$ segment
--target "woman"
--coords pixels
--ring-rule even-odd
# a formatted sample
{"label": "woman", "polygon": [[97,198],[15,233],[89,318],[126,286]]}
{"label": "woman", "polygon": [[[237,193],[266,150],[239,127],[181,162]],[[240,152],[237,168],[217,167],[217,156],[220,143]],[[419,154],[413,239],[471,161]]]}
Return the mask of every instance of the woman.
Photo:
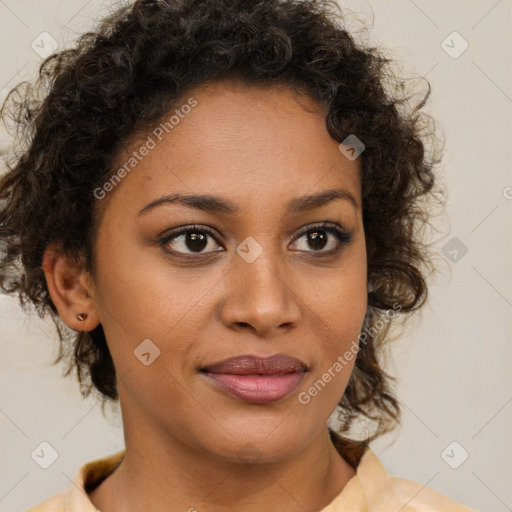
{"label": "woman", "polygon": [[[425,153],[420,111],[428,96],[409,112],[385,60],[375,49],[359,47],[337,21],[336,5],[318,1],[167,0],[138,1],[104,20],[96,32],[83,35],[76,48],[52,56],[42,64],[39,85],[48,89],[39,104],[32,89],[20,89],[9,105],[27,146],[0,182],[3,291],[13,293],[77,332],[73,337],[60,328],[61,360],[73,345],[73,361],[85,397],[94,388],[105,402],[120,400],[126,449],[80,467],[70,488],[29,510],[36,511],[292,511],[433,511],[466,511],[470,509],[418,483],[389,476],[368,443],[398,425],[400,410],[378,356],[394,317],[418,310],[426,301],[426,272],[432,271],[429,252],[418,236],[428,219],[426,204],[437,197],[433,170],[439,157]],[[349,431],[360,418],[374,420],[374,429],[362,442],[350,438]],[[337,428],[326,425],[335,409],[338,413]]]}

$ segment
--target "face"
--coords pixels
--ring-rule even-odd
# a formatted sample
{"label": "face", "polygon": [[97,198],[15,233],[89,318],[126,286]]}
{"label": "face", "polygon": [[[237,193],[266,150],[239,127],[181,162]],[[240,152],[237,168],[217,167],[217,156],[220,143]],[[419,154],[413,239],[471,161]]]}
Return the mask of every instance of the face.
{"label": "face", "polygon": [[[198,87],[182,101],[184,106],[165,129],[151,129],[119,156],[119,169],[137,152],[137,163],[104,199],[95,250],[96,270],[92,286],[94,301],[117,371],[125,431],[169,439],[225,460],[235,460],[250,445],[267,461],[281,459],[307,445],[325,429],[326,422],[345,391],[355,360],[339,359],[358,339],[367,305],[366,256],[361,203],[360,159],[348,160],[325,129],[326,109],[307,96],[299,97],[283,86],[266,89],[230,82]],[[339,192],[318,199],[306,198],[330,190]],[[221,362],[241,355],[241,360]],[[170,121],[173,111],[162,122]]]}

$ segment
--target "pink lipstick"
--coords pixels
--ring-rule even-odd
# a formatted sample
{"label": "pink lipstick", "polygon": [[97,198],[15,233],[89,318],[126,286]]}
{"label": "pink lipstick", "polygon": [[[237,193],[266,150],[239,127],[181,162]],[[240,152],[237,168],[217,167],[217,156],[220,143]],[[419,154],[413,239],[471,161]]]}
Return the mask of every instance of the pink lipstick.
{"label": "pink lipstick", "polygon": [[308,369],[305,363],[295,358],[282,354],[277,354],[270,357],[263,358],[255,356],[247,355],[226,359],[208,366],[201,368],[201,372],[215,385],[225,392],[248,403],[259,404],[267,404],[281,400],[293,392],[299,385]]}

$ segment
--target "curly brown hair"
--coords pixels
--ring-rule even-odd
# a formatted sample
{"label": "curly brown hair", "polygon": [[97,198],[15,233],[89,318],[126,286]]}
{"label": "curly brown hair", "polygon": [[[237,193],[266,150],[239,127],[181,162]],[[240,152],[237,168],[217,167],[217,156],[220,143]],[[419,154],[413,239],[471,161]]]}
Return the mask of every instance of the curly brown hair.
{"label": "curly brown hair", "polygon": [[[114,174],[116,155],[141,129],[153,126],[186,94],[200,84],[232,77],[263,86],[283,84],[309,95],[330,109],[326,118],[327,131],[339,143],[352,133],[366,146],[361,156],[363,210],[369,288],[364,340],[356,358],[354,370],[339,407],[339,434],[347,432],[355,419],[362,416],[379,424],[367,442],[392,429],[400,421],[400,405],[390,389],[394,378],[385,372],[379,356],[393,319],[388,313],[411,313],[423,305],[427,297],[426,276],[434,270],[433,253],[422,238],[432,214],[428,206],[444,194],[434,186],[434,167],[440,162],[431,117],[422,110],[430,94],[430,87],[416,103],[391,68],[393,61],[377,48],[357,42],[342,24],[344,18],[337,3],[327,0],[140,0],[104,18],[95,30],[82,35],[75,46],[48,57],[41,65],[36,82],[20,84],[12,90],[2,108],[2,119],[14,133],[20,148],[9,160],[0,184],[0,238],[3,248],[0,260],[0,285],[4,293],[18,293],[21,305],[32,304],[41,317],[51,314],[61,343],[57,361],[68,359],[67,375],[75,368],[84,398],[95,388],[103,402],[118,400],[116,373],[101,324],[91,332],[76,333],[64,326],[51,299],[42,266],[43,252],[55,241],[70,258],[85,261],[86,269],[94,276],[94,248],[99,209],[93,192]],[[332,428],[330,433],[350,451],[350,440],[337,436]]]}

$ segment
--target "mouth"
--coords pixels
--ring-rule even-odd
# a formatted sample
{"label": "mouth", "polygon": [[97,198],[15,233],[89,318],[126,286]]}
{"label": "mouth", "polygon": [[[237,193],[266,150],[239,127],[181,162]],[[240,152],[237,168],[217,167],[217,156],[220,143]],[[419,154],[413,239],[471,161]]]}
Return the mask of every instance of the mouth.
{"label": "mouth", "polygon": [[266,404],[276,402],[283,399],[295,391],[308,371],[306,364],[298,359],[282,354],[277,354],[270,357],[263,358],[250,355],[246,355],[227,359],[199,369],[201,373],[214,385],[222,391],[245,402],[255,404]]}

